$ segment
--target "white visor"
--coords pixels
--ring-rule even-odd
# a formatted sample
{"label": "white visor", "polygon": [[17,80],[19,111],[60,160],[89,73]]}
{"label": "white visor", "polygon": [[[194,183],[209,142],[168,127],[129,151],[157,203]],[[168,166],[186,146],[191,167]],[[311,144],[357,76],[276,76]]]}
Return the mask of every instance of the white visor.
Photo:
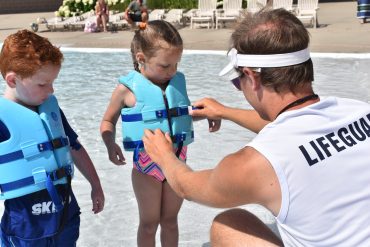
{"label": "white visor", "polygon": [[254,68],[259,67],[263,68],[270,67],[281,67],[299,64],[304,62],[310,59],[310,53],[308,48],[295,52],[290,53],[278,54],[271,54],[265,55],[263,54],[259,55],[239,54],[235,48],[233,48],[229,51],[228,55],[230,62],[219,74],[219,76],[223,76],[235,68],[240,67],[252,67]]}

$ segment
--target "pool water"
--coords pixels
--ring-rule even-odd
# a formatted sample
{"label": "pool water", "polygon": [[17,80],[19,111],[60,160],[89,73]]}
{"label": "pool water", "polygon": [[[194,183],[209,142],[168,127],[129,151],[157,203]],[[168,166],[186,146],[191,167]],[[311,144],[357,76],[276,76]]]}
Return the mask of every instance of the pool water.
{"label": "pool water", "polygon": [[[125,153],[128,165],[121,167],[117,167],[108,160],[107,153],[99,132],[99,125],[110,98],[112,92],[117,84],[118,76],[127,74],[133,67],[130,54],[125,50],[93,49],[64,49],[65,60],[58,78],[55,83],[55,94],[71,125],[79,135],[79,139],[89,153],[99,174],[106,197],[105,211],[95,216],[91,211],[90,189],[88,182],[77,172],[73,181],[73,187],[82,211],[81,220],[81,233],[78,246],[83,247],[102,246],[106,247],[129,246],[136,246],[136,232],[138,224],[138,212],[136,202],[131,183],[131,153]],[[315,70],[314,90],[322,97],[331,95],[370,101],[370,54],[312,54]],[[227,63],[226,52],[203,52],[185,51],[178,69],[186,75],[188,94],[192,102],[203,97],[212,97],[229,106],[244,108],[250,108],[241,92],[237,91],[226,78],[219,78],[218,73]],[[199,121],[194,123],[195,135],[195,143],[189,147],[189,153],[188,164],[196,170],[214,167],[224,156],[241,148],[255,135],[228,121],[223,121],[221,130],[216,133],[208,133],[208,121]],[[208,207],[185,201],[179,215],[180,246],[209,246],[209,227],[214,216],[223,210]],[[275,231],[274,220],[270,213],[260,206],[254,205],[244,206],[255,213]],[[0,82],[0,92],[3,92],[5,83],[1,77]],[[4,209],[1,204],[0,213]],[[159,236],[156,242],[159,246]],[[120,123],[118,127],[120,134]]]}

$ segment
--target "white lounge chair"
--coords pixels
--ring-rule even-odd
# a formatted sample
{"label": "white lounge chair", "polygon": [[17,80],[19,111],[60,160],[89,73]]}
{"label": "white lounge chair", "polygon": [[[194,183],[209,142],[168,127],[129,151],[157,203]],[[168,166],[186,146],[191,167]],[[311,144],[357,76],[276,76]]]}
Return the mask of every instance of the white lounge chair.
{"label": "white lounge chair", "polygon": [[266,6],[267,1],[265,0],[247,0],[247,12],[255,13],[257,12]]}
{"label": "white lounge chair", "polygon": [[273,0],[273,9],[283,8],[289,11],[293,11],[293,0]]}
{"label": "white lounge chair", "polygon": [[36,22],[31,23],[31,29],[35,32],[42,30],[40,29],[45,29],[45,28],[50,31],[63,30],[70,29],[70,24],[76,21],[76,17],[55,17],[48,19],[43,18],[45,17],[41,17],[37,18]]}
{"label": "white lounge chair", "polygon": [[198,7],[197,11],[193,12],[193,16],[192,14],[190,21],[190,28],[193,28],[194,24],[199,23],[199,24],[203,24],[203,23],[207,24],[208,29],[213,26],[215,13],[217,4],[217,0],[198,0]]}
{"label": "white lounge chair", "polygon": [[112,31],[115,31],[119,29],[123,29],[129,26],[129,25],[126,19],[125,18],[125,12],[121,12],[116,14],[110,15],[109,20],[109,25],[108,29]]}
{"label": "white lounge chair", "polygon": [[299,19],[303,22],[307,22],[308,21],[315,29],[318,25],[318,20],[317,16],[318,6],[318,0],[298,0],[297,3],[297,7],[296,11],[297,11],[296,15],[298,19]]}
{"label": "white lounge chair", "polygon": [[163,9],[155,9],[149,12],[149,21],[154,20],[162,20],[164,18],[165,10]]}
{"label": "white lounge chair", "polygon": [[239,16],[242,10],[242,0],[223,0],[223,7],[221,11],[219,12],[215,12],[217,13],[215,17],[216,21],[216,30],[218,27],[220,22],[224,23],[223,24],[227,21],[236,21],[236,20]]}
{"label": "white lounge chair", "polygon": [[189,23],[190,23],[191,19],[192,16],[196,14],[194,13],[198,10],[196,9],[191,9],[183,13],[184,23],[185,25]]}
{"label": "white lounge chair", "polygon": [[185,25],[184,20],[183,13],[183,9],[171,9],[166,13],[164,15],[164,20],[173,24],[184,25]]}
{"label": "white lounge chair", "polygon": [[94,22],[96,22],[96,16],[94,11],[84,12],[81,16],[76,16],[72,21],[69,26],[70,29],[75,30],[83,30],[87,21]]}

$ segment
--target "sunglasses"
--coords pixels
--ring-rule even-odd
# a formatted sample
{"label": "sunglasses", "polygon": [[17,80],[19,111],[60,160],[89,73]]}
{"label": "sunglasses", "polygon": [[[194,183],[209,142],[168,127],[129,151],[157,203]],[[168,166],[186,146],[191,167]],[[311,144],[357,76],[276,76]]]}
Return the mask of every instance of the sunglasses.
{"label": "sunglasses", "polygon": [[[234,67],[234,72],[232,77],[230,79],[231,83],[235,86],[236,90],[237,88],[240,92],[241,90],[241,80],[240,80],[244,75],[243,71],[241,70],[244,68],[240,67],[236,67],[235,69]],[[260,73],[261,72],[261,68],[251,68],[252,71]]]}
{"label": "sunglasses", "polygon": [[240,91],[241,91],[240,78],[241,77],[237,77],[235,78],[230,80],[231,82],[235,87],[237,89]]}

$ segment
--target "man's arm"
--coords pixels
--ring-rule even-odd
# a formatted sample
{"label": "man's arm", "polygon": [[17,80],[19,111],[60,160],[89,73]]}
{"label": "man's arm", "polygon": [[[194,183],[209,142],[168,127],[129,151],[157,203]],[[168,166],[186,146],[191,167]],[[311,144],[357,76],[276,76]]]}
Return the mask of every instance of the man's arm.
{"label": "man's arm", "polygon": [[246,147],[236,152],[225,157],[215,168],[199,171],[194,171],[174,155],[172,147],[171,139],[168,133],[165,135],[158,129],[153,132],[146,130],[143,138],[145,149],[153,161],[159,164],[169,184],[180,197],[206,205],[221,208],[238,206],[250,203],[257,203],[263,205],[268,208],[277,215],[280,208],[280,187],[275,172],[267,160],[262,155],[252,148]]}
{"label": "man's arm", "polygon": [[205,117],[209,119],[216,120],[224,119],[232,121],[239,125],[252,131],[253,132],[258,133],[265,125],[269,123],[269,121],[263,120],[255,110],[250,110],[234,108],[228,107],[211,98],[204,98],[192,104],[198,108],[191,111],[191,115],[195,117]]}

